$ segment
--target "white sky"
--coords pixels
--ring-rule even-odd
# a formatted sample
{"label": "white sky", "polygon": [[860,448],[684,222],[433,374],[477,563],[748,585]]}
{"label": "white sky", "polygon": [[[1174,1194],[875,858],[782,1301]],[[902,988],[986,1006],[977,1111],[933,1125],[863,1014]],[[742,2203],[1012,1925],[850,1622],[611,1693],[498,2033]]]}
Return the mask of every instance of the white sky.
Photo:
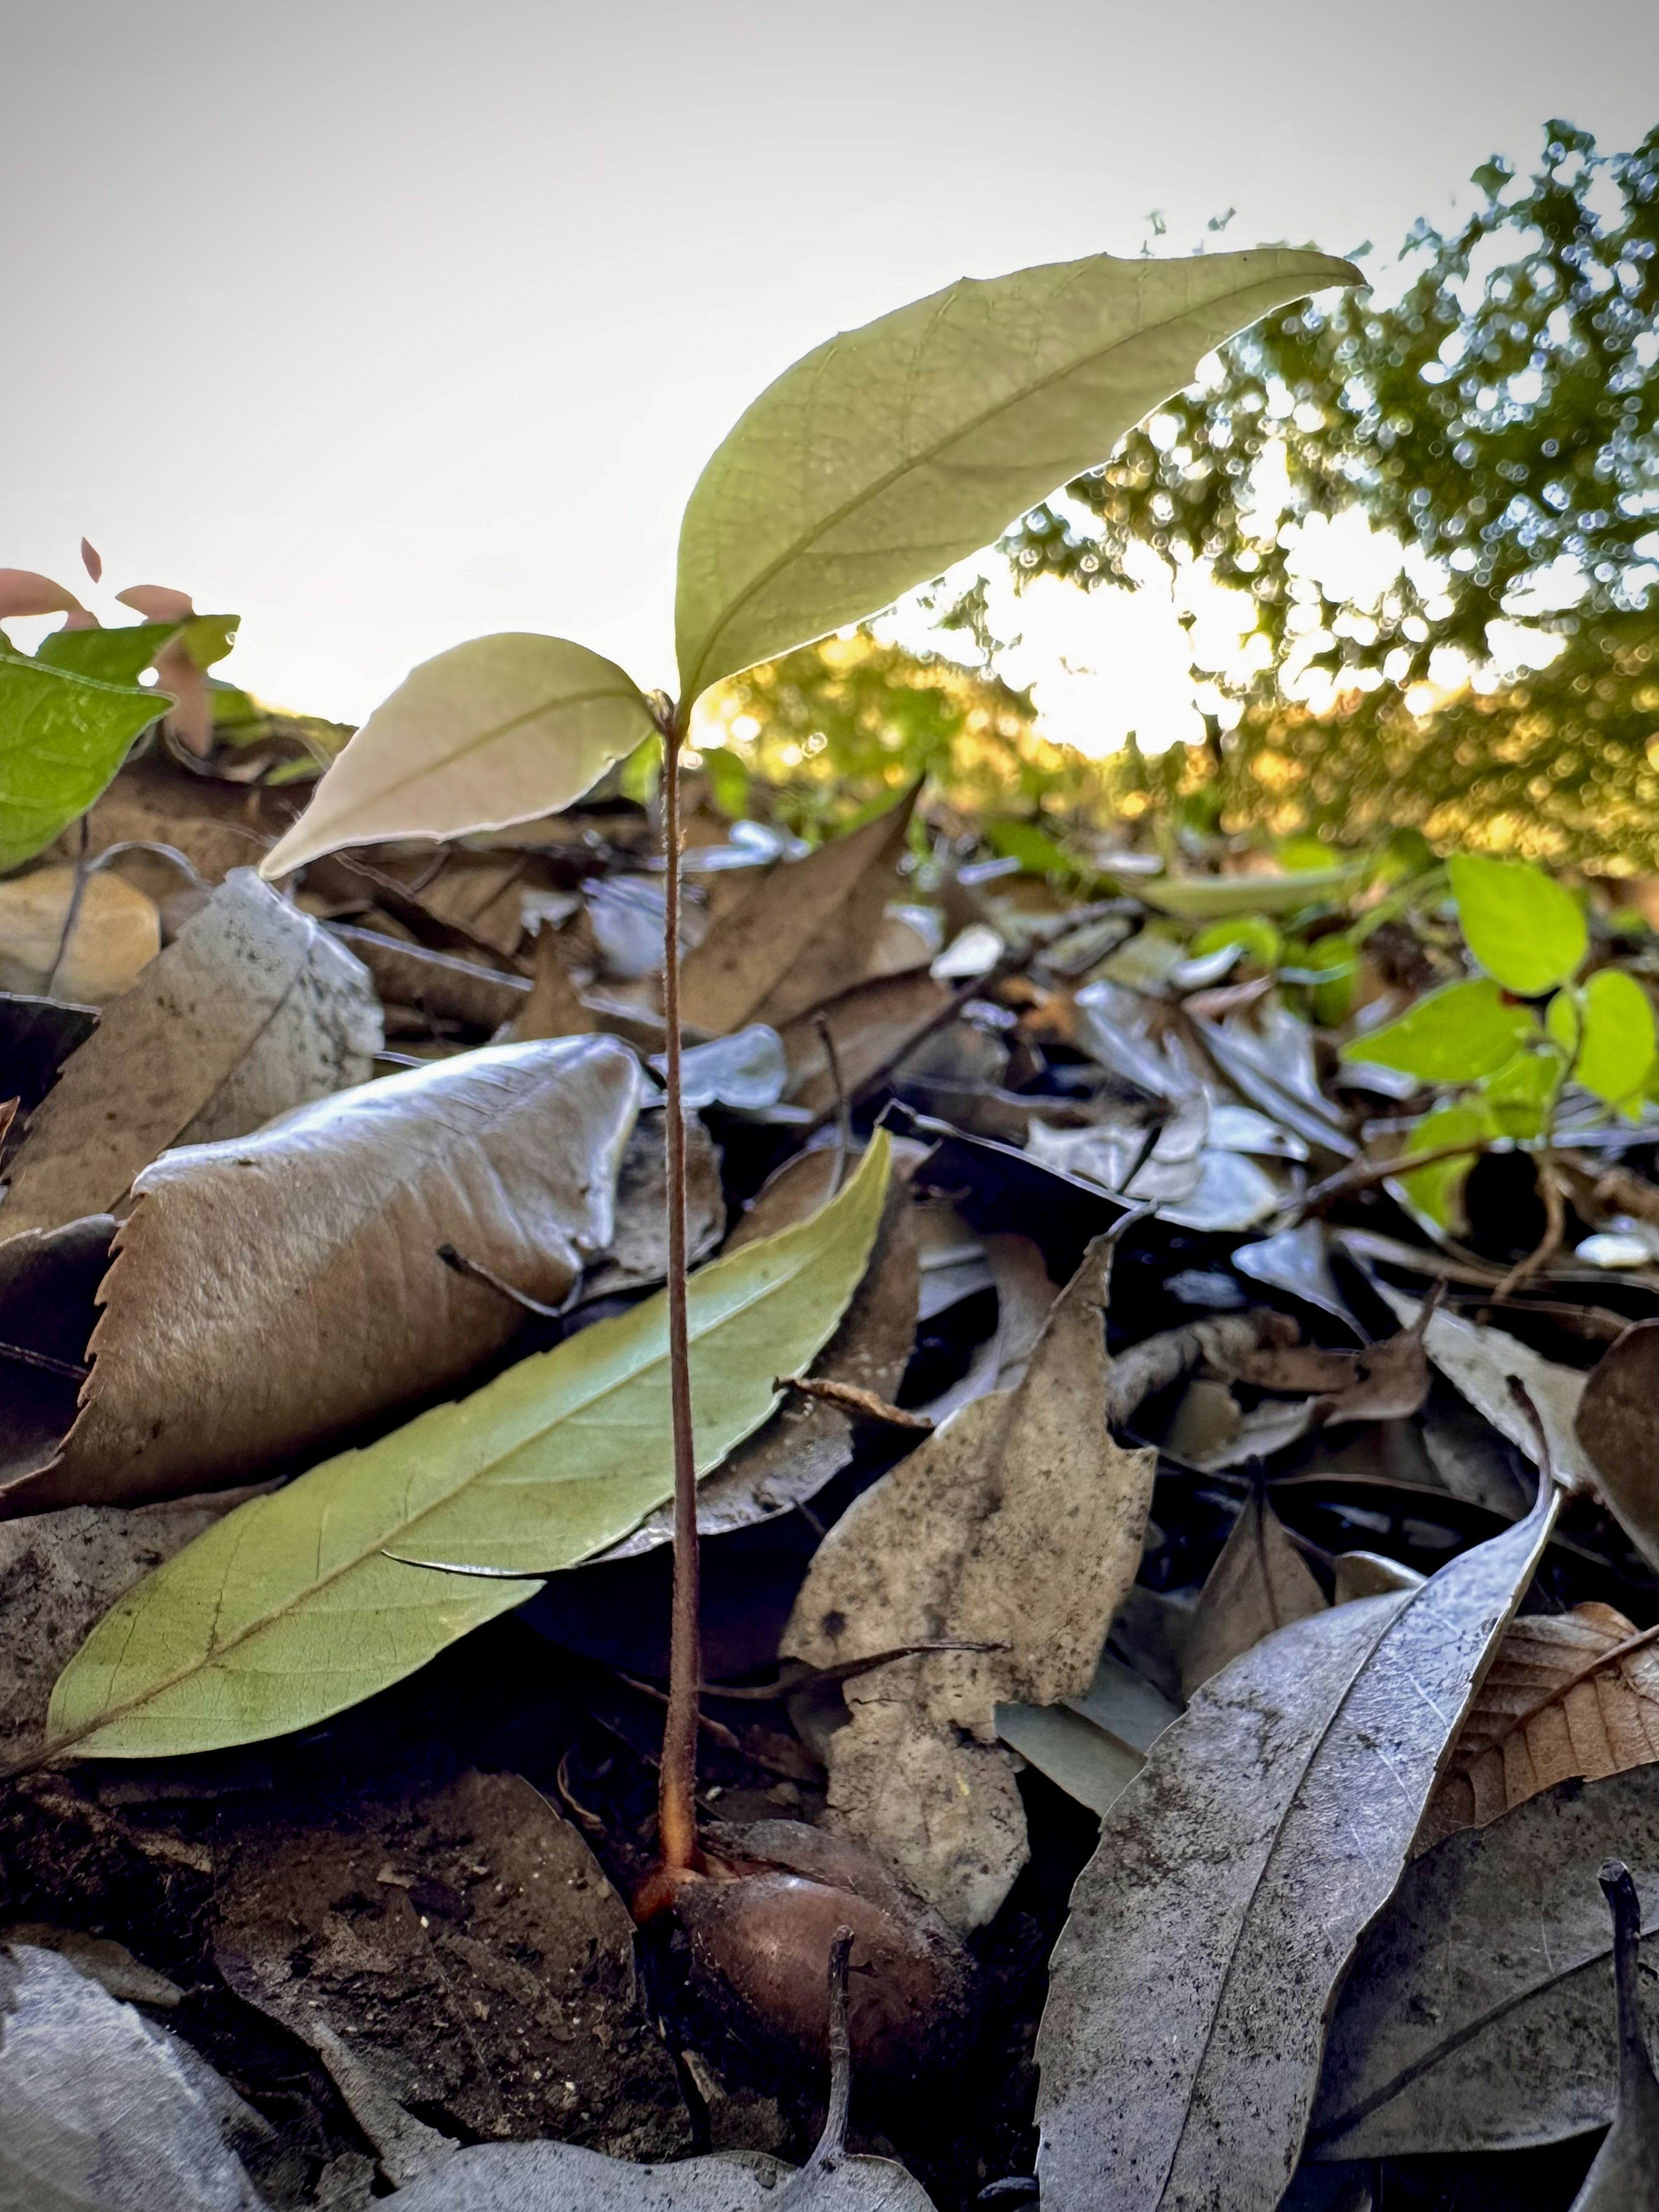
{"label": "white sky", "polygon": [[[666,683],[676,518],[702,461],[757,388],[808,346],[951,279],[1103,249],[1134,252],[1157,207],[1182,251],[1231,204],[1230,246],[1285,238],[1346,252],[1369,237],[1391,251],[1415,214],[1443,215],[1468,171],[1494,149],[1530,158],[1547,115],[1565,114],[1623,148],[1659,120],[1659,7],[1651,0],[1429,0],[1130,7],[1114,0],[0,0],[0,276],[8,311],[0,362],[0,561],[77,580],[83,530],[105,555],[106,586],[161,580],[245,617],[228,674],[279,703],[356,719],[430,653],[485,629],[542,629],[574,636],[621,659],[644,684]],[[1060,736],[1135,726],[1154,744],[1184,732],[1191,696],[1172,617],[1052,592],[1021,616],[1046,717]]]}

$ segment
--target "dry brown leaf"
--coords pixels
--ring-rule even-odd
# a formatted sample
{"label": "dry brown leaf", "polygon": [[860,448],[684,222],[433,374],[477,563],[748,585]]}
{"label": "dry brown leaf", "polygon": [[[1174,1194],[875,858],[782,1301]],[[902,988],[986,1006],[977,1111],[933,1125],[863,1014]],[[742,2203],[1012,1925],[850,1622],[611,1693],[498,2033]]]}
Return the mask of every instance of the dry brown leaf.
{"label": "dry brown leaf", "polygon": [[107,1006],[95,1033],[71,1057],[32,1122],[12,1166],[9,1189],[0,1209],[0,1237],[119,1208],[135,1176],[168,1146],[239,1137],[291,1108],[368,1079],[381,1042],[380,1010],[364,969],[321,928],[244,871],[237,870],[127,993]]}
{"label": "dry brown leaf", "polygon": [[1570,1778],[1599,1780],[1659,1759],[1659,1646],[1613,1607],[1589,1601],[1561,1616],[1523,1616],[1511,1625],[1457,1739],[1450,1769],[1431,1801],[1416,1849],[1425,1850],[1457,1829],[1484,1825]]}
{"label": "dry brown leaf", "polygon": [[1114,1610],[1138,1568],[1157,1455],[1118,1447],[1103,1415],[1107,1369],[1103,1320],[1108,1246],[1098,1239],[1054,1304],[1024,1379],[1015,1389],[975,1400],[851,1507],[817,1552],[781,1645],[787,1654],[822,1668],[944,1636],[1003,1646],[987,1654],[931,1654],[878,1667],[846,1685],[851,1721],[830,1740],[830,1820],[873,1847],[959,1931],[981,1924],[994,1915],[1027,1854],[1024,1816],[1010,1761],[994,1741],[997,1703],[1048,1705],[1087,1689]]}
{"label": "dry brown leaf", "polygon": [[[900,1065],[910,1048],[924,1038],[951,1001],[949,989],[924,970],[866,981],[827,1001],[818,1008],[829,1027],[842,1083],[850,1095],[858,1093],[880,1071]],[[819,1114],[835,1104],[836,1089],[823,1040],[812,1017],[804,1014],[781,1030],[790,1073],[787,1095],[793,1102]]]}
{"label": "dry brown leaf", "polygon": [[527,1002],[532,987],[524,978],[499,972],[471,962],[404,942],[369,929],[333,924],[331,931],[365,964],[383,1001],[416,1009],[429,1019],[457,1021],[491,1034],[521,1014]]}
{"label": "dry brown leaf", "polygon": [[531,992],[514,1018],[511,1034],[515,1042],[592,1033],[598,1027],[593,1015],[582,1003],[560,959],[556,931],[545,926],[538,931],[534,941]]}
{"label": "dry brown leaf", "polygon": [[556,1304],[611,1237],[617,1170],[635,1119],[641,1080],[635,1056],[611,1039],[595,1038],[488,1048],[312,1103],[250,1137],[167,1153],[137,1180],[137,1205],[117,1241],[78,1418],[55,1459],[3,1492],[4,1510],[144,1500],[244,1480],[330,1444],[378,1414],[450,1390],[512,1338],[523,1316],[510,1299],[444,1267],[436,1251],[445,1243],[541,1302]]}
{"label": "dry brown leaf", "polygon": [[684,1022],[710,1036],[722,1035],[757,1020],[781,1026],[863,979],[888,903],[898,891],[897,864],[905,851],[915,792],[890,811],[798,861],[780,863],[759,876],[743,899],[721,918],[682,964],[682,1006]]}
{"label": "dry brown leaf", "polygon": [[[667,1232],[665,1109],[647,1106],[639,1115],[624,1151],[617,1179],[614,1226],[603,1255],[584,1276],[580,1303],[661,1283],[667,1273]],[[696,1265],[720,1243],[726,1222],[719,1154],[700,1118],[687,1117],[686,1227],[688,1261]]]}
{"label": "dry brown leaf", "polygon": [[1576,1410],[1574,1436],[1593,1466],[1595,1488],[1650,1565],[1659,1564],[1659,1453],[1655,1445],[1656,1377],[1659,1377],[1659,1323],[1649,1321],[1627,1328],[1603,1356],[1582,1388],[1582,1398]]}
{"label": "dry brown leaf", "polygon": [[86,1005],[101,1006],[127,989],[161,949],[161,922],[156,907],[149,898],[107,869],[82,874],[76,898],[77,870],[54,864],[0,884],[0,989],[52,996]]}
{"label": "dry brown leaf", "polygon": [[93,1216],[51,1231],[28,1231],[0,1242],[0,1486],[37,1468],[52,1455],[73,1420],[88,1343],[96,1319],[96,1291],[108,1265],[109,1249],[118,1225],[112,1216]]}
{"label": "dry brown leaf", "polygon": [[1254,1485],[1203,1588],[1182,1657],[1182,1690],[1189,1698],[1202,1684],[1275,1630],[1326,1609],[1328,1601],[1257,1483]]}

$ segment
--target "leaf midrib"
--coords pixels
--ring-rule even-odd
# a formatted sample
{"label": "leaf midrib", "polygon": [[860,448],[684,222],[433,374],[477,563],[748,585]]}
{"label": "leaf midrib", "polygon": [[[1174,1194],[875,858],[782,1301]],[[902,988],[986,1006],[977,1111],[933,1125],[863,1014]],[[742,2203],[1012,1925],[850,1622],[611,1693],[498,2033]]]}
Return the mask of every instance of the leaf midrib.
{"label": "leaf midrib", "polygon": [[[1048,375],[1028,383],[949,434],[902,460],[819,520],[786,547],[731,602],[700,647],[694,678],[685,686],[687,702],[695,701],[705,687],[702,677],[718,642],[744,611],[785,568],[863,506],[873,502],[907,474],[933,461],[997,418],[1119,348],[1165,329],[1185,319],[1184,314],[1170,314],[1141,325],[1129,334],[1083,352]],[[1082,268],[1052,295],[1050,307],[1063,298],[1071,284],[1082,282]],[[838,343],[832,339],[825,349],[826,362]],[[962,283],[947,288],[947,296],[960,293]]]}

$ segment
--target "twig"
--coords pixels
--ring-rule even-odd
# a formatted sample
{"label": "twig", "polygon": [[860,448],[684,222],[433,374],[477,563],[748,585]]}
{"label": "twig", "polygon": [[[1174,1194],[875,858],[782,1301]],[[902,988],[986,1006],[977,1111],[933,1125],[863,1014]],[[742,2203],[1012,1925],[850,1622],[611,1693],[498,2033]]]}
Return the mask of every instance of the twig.
{"label": "twig", "polygon": [[1565,1210],[1562,1194],[1549,1154],[1543,1154],[1537,1162],[1537,1181],[1546,1211],[1545,1232],[1534,1249],[1510,1269],[1495,1288],[1494,1297],[1501,1300],[1510,1297],[1517,1287],[1544,1267],[1563,1243],[1565,1233]]}
{"label": "twig", "polygon": [[854,1931],[843,1924],[836,1929],[830,1948],[828,1967],[829,1996],[828,2047],[830,2063],[829,2105],[823,2131],[806,2162],[790,2179],[778,2197],[778,2212],[784,2212],[814,2191],[816,2181],[838,2166],[844,2158],[851,2087],[851,2046],[847,2010],[847,1977]]}
{"label": "twig", "polygon": [[779,1390],[793,1390],[806,1397],[835,1405],[859,1418],[909,1431],[930,1433],[935,1425],[931,1419],[899,1407],[873,1392],[834,1378],[796,1376],[774,1378],[774,1388]]}
{"label": "twig", "polygon": [[88,816],[82,814],[79,824],[79,845],[75,863],[74,880],[57,950],[46,984],[43,996],[55,999],[59,975],[68,955],[70,942],[76,927],[90,871],[88,853],[90,833]]}
{"label": "twig", "polygon": [[1462,1157],[1485,1154],[1491,1140],[1482,1139],[1408,1153],[1389,1161],[1363,1160],[1351,1163],[1308,1189],[1291,1225],[1295,1225],[1341,1199],[1387,1181]]}
{"label": "twig", "polygon": [[852,1148],[851,1114],[838,1056],[827,1015],[821,1008],[813,1016],[813,1027],[823,1047],[834,1093],[837,1157],[836,1172],[829,1196],[838,1195],[845,1177]]}
{"label": "twig", "polygon": [[451,1243],[447,1243],[436,1247],[436,1255],[447,1268],[464,1279],[478,1282],[534,1316],[549,1319],[560,1318],[567,1308],[542,1303],[516,1288],[491,1270],[462,1254]]}
{"label": "twig", "polygon": [[9,1342],[0,1342],[0,1358],[79,1382],[86,1381],[91,1371],[89,1367],[58,1358]]}
{"label": "twig", "polygon": [[1105,1413],[1109,1426],[1126,1425],[1146,1400],[1168,1386],[1203,1361],[1224,1369],[1267,1344],[1294,1342],[1298,1333],[1286,1316],[1265,1308],[1241,1315],[1211,1317],[1151,1336],[1125,1351],[1112,1362],[1107,1378]]}

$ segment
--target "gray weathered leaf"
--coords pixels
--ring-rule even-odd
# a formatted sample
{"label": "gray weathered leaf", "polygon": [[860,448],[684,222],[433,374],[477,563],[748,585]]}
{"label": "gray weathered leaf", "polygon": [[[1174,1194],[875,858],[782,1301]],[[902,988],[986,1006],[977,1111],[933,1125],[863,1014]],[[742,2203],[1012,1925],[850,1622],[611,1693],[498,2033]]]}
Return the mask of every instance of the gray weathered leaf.
{"label": "gray weathered leaf", "polygon": [[917,2182],[892,2160],[851,2155],[817,2171],[804,2169],[797,2175],[769,2157],[727,2153],[655,2166],[628,2165],[569,2143],[538,2142],[485,2145],[462,2150],[432,2173],[392,2196],[409,2212],[932,2212],[931,2201]]}
{"label": "gray weathered leaf", "polygon": [[264,2212],[263,2203],[240,2162],[223,2142],[202,2068],[167,2038],[55,1953],[21,1944],[0,1958],[3,2039],[0,2044],[0,2203],[9,2212]]}
{"label": "gray weathered leaf", "polygon": [[1255,1482],[1202,1589],[1182,1659],[1182,1683],[1188,1697],[1233,1660],[1288,1624],[1325,1610],[1325,1595],[1266,1498],[1264,1486]]}
{"label": "gray weathered leaf", "polygon": [[125,994],[104,1008],[97,1030],[73,1055],[31,1122],[0,1212],[0,1236],[119,1209],[135,1176],[168,1146],[238,1138],[293,1107],[368,1079],[382,1042],[380,1007],[362,964],[315,922],[239,868]]}
{"label": "gray weathered leaf", "polygon": [[1644,1906],[1644,1960],[1659,1967],[1659,1771],[1648,1767],[1588,1784],[1568,1783],[1529,1801],[1486,1827],[1462,1831],[1409,1865],[1393,1899],[1364,1936],[1334,2016],[1310,2130],[1313,2155],[1332,2160],[1523,2148],[1604,2127],[1612,2117],[1617,2069],[1609,1921],[1594,1878],[1600,1862],[1616,1853],[1631,1866]]}
{"label": "gray weathered leaf", "polygon": [[1046,2212],[1276,2203],[1294,2169],[1315,2091],[1328,2007],[1362,1931],[1395,1887],[1431,1787],[1495,1643],[1530,1577],[1553,1523],[1557,1496],[1547,1486],[1527,1521],[1462,1555],[1419,1589],[1336,1607],[1280,1631],[1212,1680],[1155,1745],[1141,1774],[1109,1812],[1054,1958],[1049,2001],[1038,2038],[1040,2167]]}

